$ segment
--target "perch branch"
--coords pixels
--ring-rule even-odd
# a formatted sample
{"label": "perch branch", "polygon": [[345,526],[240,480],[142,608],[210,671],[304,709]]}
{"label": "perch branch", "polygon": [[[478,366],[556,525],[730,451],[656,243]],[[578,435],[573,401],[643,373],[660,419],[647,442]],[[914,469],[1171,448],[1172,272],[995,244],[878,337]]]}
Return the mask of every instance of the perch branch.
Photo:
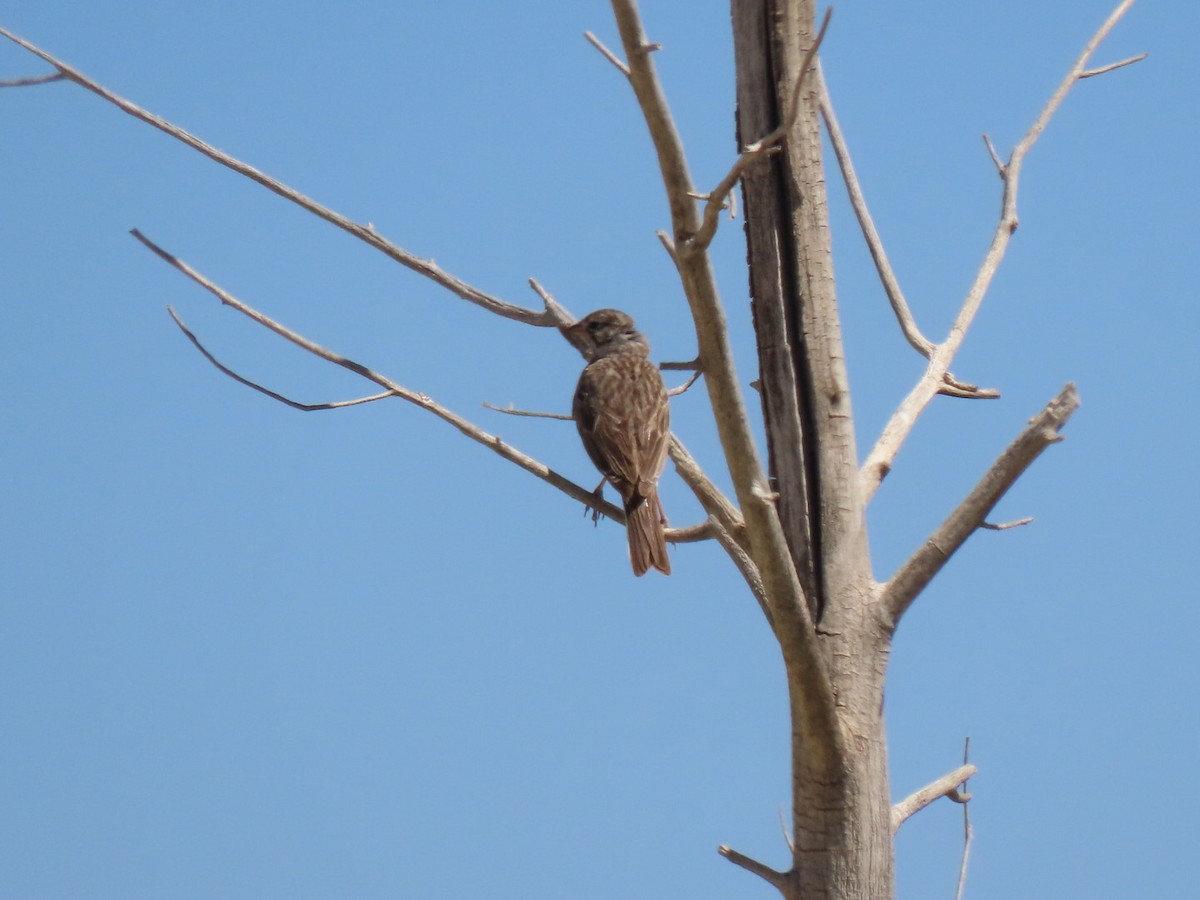
{"label": "perch branch", "polygon": [[1012,235],[1018,226],[1017,204],[1020,176],[1025,159],[1070,90],[1086,70],[1086,66],[1100,44],[1135,0],[1122,0],[1091,38],[1027,132],[1014,148],[1007,163],[1000,166],[1004,186],[1001,212],[989,248],[946,339],[936,347],[924,374],[893,414],[864,463],[860,475],[863,497],[869,500],[890,469],[896,456],[919,416],[942,387],[946,373],[976,315],[1007,250]]}
{"label": "perch branch", "polygon": [[[625,522],[622,509],[596,497],[595,493],[567,479],[547,466],[502,441],[500,437],[487,432],[423,394],[409,389],[359,363],[334,352],[300,335],[236,298],[151,241],[135,229],[131,232],[136,239],[166,262],[219,299],[222,303],[235,309],[266,328],[318,357],[348,370],[383,387],[387,393],[409,402],[433,414],[454,427],[463,434],[590,508],[599,508],[603,514],[620,522]],[[262,392],[292,406],[304,406],[287,400],[274,392],[260,388]],[[226,374],[232,374],[225,366],[217,365]]]}
{"label": "perch branch", "polygon": [[[739,551],[745,553],[744,523],[736,509],[711,481],[680,441],[672,434],[669,451],[680,477],[690,488],[708,514],[714,526],[722,531],[736,544],[740,539]],[[667,529],[668,540],[680,543],[719,537],[706,523],[684,529]],[[500,407],[484,402],[483,406],[499,413],[521,417],[545,418],[566,421],[574,421],[572,415],[544,412],[521,410],[510,407]],[[694,530],[699,536],[689,536]]]}
{"label": "perch branch", "polygon": [[203,155],[262,186],[359,239],[406,267],[424,276],[452,293],[497,315],[535,326],[557,326],[561,324],[560,311],[549,306],[541,311],[528,309],[514,305],[481,291],[438,267],[433,261],[416,256],[380,236],[371,226],[356,223],[253,167],[213,147],[185,130],[121,97],[50,54],[7,30],[0,28],[0,34],[57,68],[61,75],[101,97],[135,118],[158,129]]}
{"label": "perch branch", "polygon": [[985,518],[1016,480],[1048,446],[1063,439],[1060,431],[1080,403],[1074,384],[1068,383],[1044,409],[1030,420],[1027,426],[997,459],[976,486],[933,534],[897,571],[885,586],[880,595],[893,629],[915,598],[973,532],[982,526]]}
{"label": "perch branch", "polygon": [[924,357],[929,359],[935,347],[921,332],[915,321],[885,250],[868,208],[845,141],[835,114],[822,70],[818,61],[817,70],[820,109],[832,147],[840,168],[849,198],[880,279],[904,337]]}
{"label": "perch branch", "polygon": [[719,854],[736,865],[760,877],[778,889],[782,891],[787,877],[785,873],[780,872],[768,866],[742,854],[725,845],[721,845],[718,849]]}
{"label": "perch branch", "polygon": [[895,833],[903,822],[941,797],[946,796],[958,802],[965,802],[964,796],[957,793],[956,789],[978,771],[973,764],[965,764],[917,791],[892,807],[892,832]]}

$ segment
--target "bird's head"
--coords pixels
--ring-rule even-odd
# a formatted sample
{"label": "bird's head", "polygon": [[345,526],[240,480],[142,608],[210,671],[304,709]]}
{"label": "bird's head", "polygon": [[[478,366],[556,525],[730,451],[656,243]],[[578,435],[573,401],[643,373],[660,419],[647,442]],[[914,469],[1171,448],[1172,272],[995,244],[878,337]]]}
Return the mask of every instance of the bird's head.
{"label": "bird's head", "polygon": [[570,343],[578,349],[588,362],[612,356],[625,355],[648,356],[650,348],[643,334],[636,329],[633,318],[620,310],[608,308],[595,311],[562,331]]}

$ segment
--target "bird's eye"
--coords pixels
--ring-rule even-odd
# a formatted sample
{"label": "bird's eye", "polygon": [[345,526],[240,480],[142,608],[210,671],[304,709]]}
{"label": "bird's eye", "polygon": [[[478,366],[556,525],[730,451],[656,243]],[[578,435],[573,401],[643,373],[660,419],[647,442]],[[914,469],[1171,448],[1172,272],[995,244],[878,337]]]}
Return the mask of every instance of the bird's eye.
{"label": "bird's eye", "polygon": [[599,321],[591,321],[588,327],[590,332],[595,333],[599,331],[603,327],[603,323]]}

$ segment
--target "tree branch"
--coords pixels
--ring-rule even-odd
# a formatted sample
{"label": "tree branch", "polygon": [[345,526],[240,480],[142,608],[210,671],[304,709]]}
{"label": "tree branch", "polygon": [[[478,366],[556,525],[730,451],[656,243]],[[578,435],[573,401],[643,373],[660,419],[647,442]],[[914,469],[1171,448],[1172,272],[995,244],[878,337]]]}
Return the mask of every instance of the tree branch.
{"label": "tree branch", "polygon": [[[681,395],[693,386],[702,374],[701,370],[697,369],[693,373],[685,382],[677,387],[671,389],[667,392],[669,397],[673,397]],[[660,366],[660,368],[665,368],[665,366]]]}
{"label": "tree branch", "polygon": [[672,433],[668,450],[669,455],[680,477],[691,490],[703,508],[744,552],[750,549],[744,521],[740,512],[709,478],[678,437]]}
{"label": "tree branch", "polygon": [[1143,60],[1148,57],[1148,53],[1142,53],[1113,63],[1081,72],[1078,77],[1084,79],[1097,76],[1135,63]]}
{"label": "tree branch", "polygon": [[67,79],[63,73],[59,72],[53,74],[38,76],[0,80],[0,88],[21,87],[39,85]]}
{"label": "tree branch", "polygon": [[[901,824],[913,815],[943,796],[954,796],[958,786],[977,773],[977,768],[972,764],[965,764],[917,791],[892,807],[892,830],[893,834],[898,830]],[[966,802],[961,795],[957,795],[957,802]]]}
{"label": "tree branch", "polygon": [[837,717],[830,682],[816,643],[812,620],[757,453],[736,372],[723,309],[706,245],[694,239],[702,223],[690,194],[694,189],[680,138],[674,124],[651,57],[636,0],[611,0],[630,71],[630,81],[650,132],[670,208],[674,242],[668,240],[695,323],[700,358],[719,436],[749,537],[750,556],[761,575],[773,626],[788,661],[790,676],[803,683],[803,726],[810,735],[826,735],[835,755],[845,747]]}
{"label": "tree branch", "polygon": [[925,358],[930,358],[935,347],[921,332],[915,321],[885,250],[868,208],[846,144],[834,111],[822,70],[818,61],[817,71],[821,113],[854,211],[888,299],[906,340]]}
{"label": "tree branch", "polygon": [[1025,158],[1075,83],[1086,75],[1088,63],[1100,44],[1135,0],[1122,0],[1091,38],[1027,132],[1014,148],[1007,163],[998,167],[1004,183],[1001,213],[989,248],[945,341],[937,346],[924,374],[893,414],[863,465],[860,476],[864,499],[870,499],[890,469],[896,456],[919,416],[941,388],[947,371],[977,313],[1004,256],[1013,233],[1018,227],[1017,202],[1020,177]]}
{"label": "tree branch", "polygon": [[543,418],[564,421],[574,421],[574,416],[567,414],[523,410],[515,408],[511,404],[507,407],[500,407],[484,401],[482,405],[486,408],[493,411],[507,415],[518,417]]}
{"label": "tree branch", "polygon": [[915,598],[973,532],[983,526],[985,518],[1018,478],[1047,447],[1063,439],[1060,431],[1080,403],[1074,384],[1068,384],[1028,425],[1000,456],[970,493],[933,534],[895,573],[881,592],[881,601],[893,629]]}
{"label": "tree branch", "polygon": [[158,129],[212,160],[253,181],[368,244],[397,262],[429,279],[458,296],[497,315],[532,325],[546,327],[570,324],[569,319],[564,322],[561,309],[548,305],[541,311],[519,307],[479,290],[437,266],[433,261],[416,256],[380,236],[372,226],[356,223],[253,167],[215,148],[183,129],[121,97],[50,54],[7,30],[0,28],[0,34],[52,65],[61,75],[101,97],[135,118]]}
{"label": "tree branch", "polygon": [[223,364],[211,353],[185,324],[173,308],[168,305],[167,310],[174,322],[193,345],[209,362],[221,372],[239,383],[293,408],[302,411],[315,411],[348,407],[400,395],[390,390],[366,397],[351,400],[314,404],[306,404],[291,399],[251,380],[246,378]]}
{"label": "tree branch", "polygon": [[622,61],[590,31],[584,31],[584,38],[590,43],[615,67],[628,79],[630,75],[630,68]]}
{"label": "tree branch", "polygon": [[736,865],[760,877],[778,889],[782,891],[786,881],[787,875],[740,853],[725,845],[720,845],[718,849],[719,854]]}
{"label": "tree branch", "polygon": [[[620,508],[597,497],[595,493],[567,479],[549,467],[506,443],[498,436],[490,434],[463,417],[438,404],[427,395],[409,389],[359,363],[326,348],[291,330],[233,296],[154,243],[135,229],[131,232],[134,237],[163,260],[218,298],[223,304],[231,307],[266,328],[320,358],[335,364],[383,387],[387,393],[409,402],[433,414],[454,427],[463,434],[590,508],[598,508],[605,516],[624,523],[624,513]],[[221,371],[242,383],[295,408],[306,407],[248,381],[217,362],[193,336],[192,341]]]}
{"label": "tree branch", "polygon": [[982,522],[979,526],[983,529],[1001,531],[1026,525],[1033,522],[1033,517],[1023,517],[1023,518],[1003,523],[994,524],[986,521]]}
{"label": "tree branch", "polygon": [[[956,891],[956,900],[961,900],[964,894],[966,877],[973,834],[969,813],[970,803],[968,801],[971,795],[967,794],[964,800],[948,795],[962,804],[964,838],[963,849],[960,860],[960,866]],[[965,767],[969,761],[970,735],[964,739],[963,763]],[[962,785],[964,793],[966,790],[966,782]]]}

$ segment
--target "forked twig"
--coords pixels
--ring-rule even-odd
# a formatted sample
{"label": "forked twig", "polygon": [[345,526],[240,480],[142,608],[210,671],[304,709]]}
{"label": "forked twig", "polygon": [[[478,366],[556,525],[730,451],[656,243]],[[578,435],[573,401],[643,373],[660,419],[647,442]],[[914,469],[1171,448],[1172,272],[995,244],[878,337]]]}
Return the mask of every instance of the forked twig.
{"label": "forked twig", "polygon": [[1004,184],[1000,217],[994,229],[990,246],[945,341],[937,345],[924,374],[901,403],[885,426],[860,471],[862,496],[869,501],[890,469],[897,454],[921,414],[934,396],[942,391],[946,373],[976,315],[1005,255],[1012,235],[1018,227],[1017,200],[1021,172],[1026,157],[1073,86],[1088,72],[1099,73],[1086,67],[1096,50],[1135,0],[1122,0],[1088,42],[1026,133],[1013,149],[1007,163],[1002,163],[988,140],[989,151],[997,163]]}
{"label": "forked twig", "polygon": [[[603,514],[620,522],[624,522],[623,510],[606,501],[599,500],[593,492],[567,479],[549,467],[506,443],[499,436],[488,433],[468,420],[436,402],[426,394],[411,390],[355,361],[326,348],[295,332],[238,299],[153,242],[136,229],[131,232],[136,239],[166,262],[229,306],[271,331],[318,357],[348,370],[383,387],[388,394],[413,404],[433,414],[454,427],[463,434],[590,508],[598,507]],[[304,406],[260,386],[250,385],[279,401],[298,408]],[[244,384],[249,380],[234,375],[227,367],[218,364],[219,369]],[[214,361],[208,352],[204,355]]]}
{"label": "forked twig", "polygon": [[366,397],[349,400],[314,404],[306,404],[291,399],[243,376],[223,364],[211,353],[185,324],[172,306],[168,306],[167,311],[175,323],[197,350],[214,366],[224,374],[247,387],[300,411],[315,411],[342,408],[371,402],[400,395],[390,390]]}
{"label": "forked twig", "polygon": [[564,324],[555,308],[548,306],[541,311],[520,307],[481,291],[438,267],[433,261],[416,256],[382,237],[372,226],[356,223],[257,169],[213,147],[194,135],[111,91],[54,56],[1,27],[0,34],[52,65],[61,75],[101,97],[135,118],[154,127],[216,162],[253,181],[368,244],[397,262],[429,279],[458,296],[495,314],[531,325],[551,327]]}
{"label": "forked twig", "polygon": [[1060,431],[1080,403],[1074,384],[1067,384],[1059,394],[1038,413],[993,464],[965,499],[895,573],[881,592],[881,601],[893,628],[920,592],[975,530],[981,527],[994,506],[1020,476],[1047,447],[1063,439]]}

